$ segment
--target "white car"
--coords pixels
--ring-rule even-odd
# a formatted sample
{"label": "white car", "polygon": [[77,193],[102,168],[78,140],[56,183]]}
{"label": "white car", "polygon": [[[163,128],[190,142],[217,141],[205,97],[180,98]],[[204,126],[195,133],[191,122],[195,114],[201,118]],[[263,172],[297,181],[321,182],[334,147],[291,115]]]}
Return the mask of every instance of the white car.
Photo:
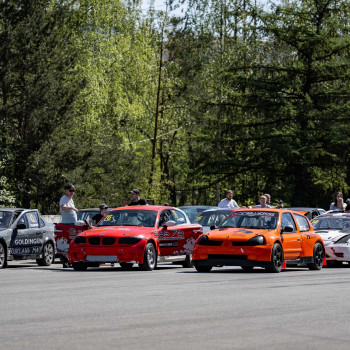
{"label": "white car", "polygon": [[324,214],[314,219],[312,223],[314,229],[322,238],[325,244],[326,256],[327,261],[339,264],[346,262],[350,263],[350,213],[336,212]]}

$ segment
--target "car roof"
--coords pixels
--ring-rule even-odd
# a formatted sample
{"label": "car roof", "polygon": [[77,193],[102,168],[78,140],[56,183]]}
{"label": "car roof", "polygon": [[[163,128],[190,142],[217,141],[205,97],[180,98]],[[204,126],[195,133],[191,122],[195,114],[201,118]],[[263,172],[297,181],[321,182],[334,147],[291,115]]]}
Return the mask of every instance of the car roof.
{"label": "car roof", "polygon": [[34,210],[38,210],[36,209],[32,209],[16,208],[0,208],[0,211],[4,211],[15,212],[19,211]]}
{"label": "car roof", "polygon": [[163,209],[176,209],[176,208],[168,206],[152,205],[138,205],[134,206],[127,206],[114,208],[111,210],[131,209],[148,210],[153,211]]}
{"label": "car roof", "polygon": [[317,217],[318,218],[330,218],[334,217],[338,218],[342,217],[343,218],[350,218],[350,213],[338,212],[328,212],[330,213],[325,213]]}
{"label": "car roof", "polygon": [[205,213],[222,212],[230,212],[234,210],[238,210],[237,209],[227,208],[210,208],[212,209],[208,209],[202,212],[202,214]]}

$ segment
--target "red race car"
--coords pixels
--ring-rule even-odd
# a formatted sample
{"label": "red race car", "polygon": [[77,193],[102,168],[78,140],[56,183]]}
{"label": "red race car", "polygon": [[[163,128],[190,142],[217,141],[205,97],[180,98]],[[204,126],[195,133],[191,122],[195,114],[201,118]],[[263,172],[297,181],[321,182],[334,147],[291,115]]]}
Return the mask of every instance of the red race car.
{"label": "red race car", "polygon": [[77,235],[69,246],[69,261],[72,265],[74,270],[86,270],[88,266],[95,267],[103,263],[119,263],[122,268],[129,268],[136,264],[143,270],[152,270],[156,268],[158,261],[164,261],[165,257],[177,257],[182,256],[182,266],[191,267],[191,256],[194,244],[201,232],[200,224],[191,224],[188,218],[184,212],[176,208],[164,206],[132,206],[116,208],[110,212],[93,228]]}

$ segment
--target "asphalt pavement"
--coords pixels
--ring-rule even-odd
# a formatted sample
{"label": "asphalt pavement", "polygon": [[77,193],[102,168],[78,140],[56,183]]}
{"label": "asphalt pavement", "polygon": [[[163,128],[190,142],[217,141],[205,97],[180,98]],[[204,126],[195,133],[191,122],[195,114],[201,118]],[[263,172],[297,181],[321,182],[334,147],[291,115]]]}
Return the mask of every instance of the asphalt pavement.
{"label": "asphalt pavement", "polygon": [[170,264],[160,264],[158,269],[150,272],[133,269],[127,272],[118,267],[105,266],[81,272],[65,269],[58,263],[48,267],[39,267],[33,261],[9,262],[9,268],[0,270],[0,349],[7,349],[119,349],[213,349],[350,349],[350,268],[325,268],[321,271],[312,271],[302,268],[287,269],[279,274],[266,273],[263,269],[255,269],[251,272],[245,272],[239,268],[215,268],[209,273],[199,273],[192,269],[186,269]]}

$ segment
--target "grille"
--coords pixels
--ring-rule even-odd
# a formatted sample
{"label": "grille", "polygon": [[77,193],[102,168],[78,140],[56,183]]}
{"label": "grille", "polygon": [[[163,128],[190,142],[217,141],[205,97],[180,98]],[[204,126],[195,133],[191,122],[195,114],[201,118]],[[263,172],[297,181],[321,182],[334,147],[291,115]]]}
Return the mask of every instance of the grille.
{"label": "grille", "polygon": [[89,244],[94,245],[100,245],[100,237],[90,237],[88,238]]}
{"label": "grille", "polygon": [[105,245],[112,245],[116,242],[116,238],[112,237],[103,237],[102,240],[102,244]]}
{"label": "grille", "polygon": [[75,243],[77,244],[81,244],[86,243],[86,237],[80,236],[76,236],[74,240]]}
{"label": "grille", "polygon": [[247,256],[245,255],[239,255],[221,254],[209,254],[208,257],[208,259],[222,259],[243,260],[247,260]]}
{"label": "grille", "polygon": [[232,241],[232,246],[247,246],[252,245],[247,243],[249,241]]}

